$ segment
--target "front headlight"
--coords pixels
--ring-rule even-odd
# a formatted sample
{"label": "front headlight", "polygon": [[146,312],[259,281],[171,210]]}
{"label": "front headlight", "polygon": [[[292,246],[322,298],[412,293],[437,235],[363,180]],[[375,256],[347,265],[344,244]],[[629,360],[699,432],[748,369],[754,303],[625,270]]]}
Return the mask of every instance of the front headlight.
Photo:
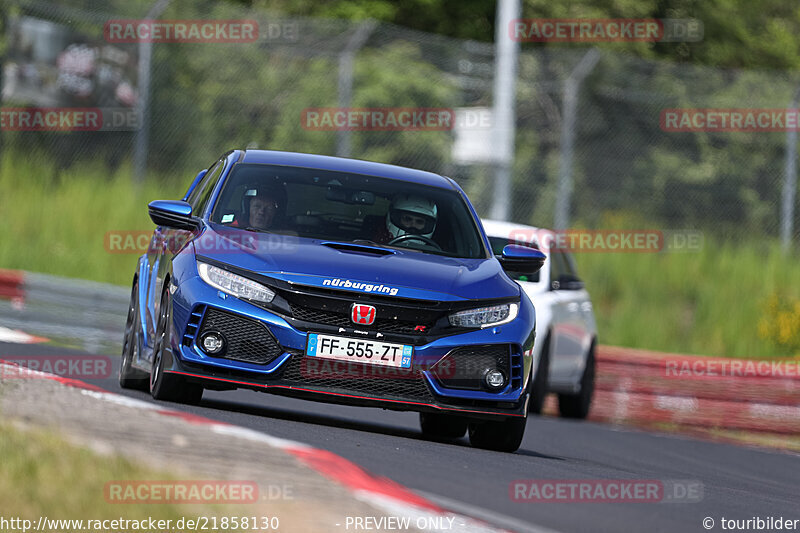
{"label": "front headlight", "polygon": [[266,286],[244,277],[232,273],[221,268],[204,263],[198,262],[198,269],[201,279],[211,286],[221,291],[236,297],[248,300],[253,300],[268,303],[272,301],[275,296],[274,292]]}
{"label": "front headlight", "polygon": [[480,327],[482,328],[500,325],[510,322],[516,318],[519,310],[519,304],[515,303],[508,303],[499,305],[479,308],[458,312],[450,315],[449,320],[451,325],[457,327]]}

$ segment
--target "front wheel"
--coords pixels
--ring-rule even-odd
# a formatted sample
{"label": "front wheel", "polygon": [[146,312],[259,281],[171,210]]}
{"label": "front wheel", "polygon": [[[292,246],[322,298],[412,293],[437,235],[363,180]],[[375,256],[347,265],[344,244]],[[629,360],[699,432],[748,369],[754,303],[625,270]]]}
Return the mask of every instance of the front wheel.
{"label": "front wheel", "polygon": [[170,401],[181,403],[196,404],[200,402],[203,392],[203,387],[197,384],[187,382],[183,377],[165,372],[166,352],[169,348],[171,329],[171,301],[168,291],[165,287],[161,300],[155,340],[150,378],[150,391],[153,398],[157,400]]}
{"label": "front wheel", "polygon": [[468,421],[461,417],[436,413],[420,413],[420,424],[423,435],[428,438],[435,440],[454,440],[463,437],[467,431]]}
{"label": "front wheel", "polygon": [[527,418],[516,418],[499,421],[475,422],[469,424],[469,438],[470,442],[473,447],[496,451],[507,452],[513,452],[519,449],[523,439]]}
{"label": "front wheel", "polygon": [[581,386],[579,394],[558,394],[558,402],[560,415],[565,418],[584,419],[588,416],[591,406],[594,388],[596,365],[594,351],[595,351],[593,343],[587,356],[587,358],[584,371],[581,378]]}

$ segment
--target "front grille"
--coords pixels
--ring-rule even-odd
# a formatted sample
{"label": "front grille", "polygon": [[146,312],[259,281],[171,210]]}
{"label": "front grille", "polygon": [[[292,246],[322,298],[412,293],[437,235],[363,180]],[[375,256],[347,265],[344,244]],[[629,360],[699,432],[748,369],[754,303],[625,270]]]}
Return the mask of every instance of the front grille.
{"label": "front grille", "polygon": [[322,310],[313,309],[309,307],[302,306],[294,304],[290,304],[293,317],[303,321],[343,327],[349,327],[353,324],[347,316]]}
{"label": "front grille", "polygon": [[364,365],[345,362],[293,355],[286,365],[281,379],[289,385],[306,386],[344,394],[361,395],[383,399],[432,403],[434,400],[420,372],[416,370],[408,370],[380,368],[375,365]]}
{"label": "front grille", "polygon": [[[360,329],[374,330],[386,333],[411,334],[425,334],[430,327],[430,324],[423,324],[389,318],[376,318],[373,324],[368,326],[356,325],[352,322],[349,314],[340,313],[324,310],[317,309],[292,303],[290,305],[293,317],[299,320],[318,324],[322,324],[340,327],[356,327]],[[419,326],[424,326],[421,332]]]}
{"label": "front grille", "polygon": [[209,307],[202,322],[198,339],[207,331],[217,331],[224,336],[226,347],[224,354],[214,356],[243,362],[266,365],[284,352],[266,326],[258,321]]}
{"label": "front grille", "polygon": [[497,369],[503,371],[507,379],[511,380],[519,377],[515,374],[510,373],[510,346],[506,344],[498,345],[481,345],[458,348],[450,352],[433,367],[432,372],[445,387],[457,389],[476,390],[486,390],[483,380],[485,371],[489,369]]}

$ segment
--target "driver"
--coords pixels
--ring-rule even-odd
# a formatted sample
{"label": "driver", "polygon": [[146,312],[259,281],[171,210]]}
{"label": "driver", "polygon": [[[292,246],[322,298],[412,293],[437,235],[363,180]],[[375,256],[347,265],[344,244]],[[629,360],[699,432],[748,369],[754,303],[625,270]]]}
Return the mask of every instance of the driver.
{"label": "driver", "polygon": [[[393,241],[407,235],[416,235],[430,240],[435,230],[437,221],[437,207],[435,203],[422,197],[410,195],[400,195],[394,198],[387,214],[386,221],[387,230],[390,235],[389,240]],[[409,236],[407,240],[414,240]]]}
{"label": "driver", "polygon": [[[265,188],[261,187],[257,189],[248,189],[245,193],[243,200],[245,211],[245,219],[247,222],[241,226],[263,230],[273,229],[276,221],[276,214],[280,206],[279,199],[279,195],[275,192]],[[231,225],[239,226],[238,222]]]}

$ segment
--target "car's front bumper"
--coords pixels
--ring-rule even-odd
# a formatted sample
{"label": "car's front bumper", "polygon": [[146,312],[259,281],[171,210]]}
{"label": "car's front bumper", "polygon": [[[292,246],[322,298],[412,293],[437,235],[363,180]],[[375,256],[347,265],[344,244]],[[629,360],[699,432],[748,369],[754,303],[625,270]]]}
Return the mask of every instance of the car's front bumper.
{"label": "car's front bumper", "polygon": [[[197,277],[183,282],[173,298],[172,362],[168,361],[167,372],[179,374],[210,389],[244,388],[326,402],[378,407],[397,410],[447,412],[473,417],[524,417],[527,407],[533,337],[531,330],[533,308],[526,299],[517,319],[506,325],[436,338],[414,346],[412,370],[400,376],[378,376],[365,370],[372,366],[351,363],[343,370],[342,363],[334,362],[335,372],[319,372],[319,358],[306,357],[305,352],[308,333],[295,327],[280,315],[211,289]],[[506,350],[508,355],[508,384],[499,391],[476,390],[448,387],[436,371],[436,364],[448,355],[470,347]],[[209,356],[196,344],[209,312],[227,317],[223,323],[217,320],[216,329],[244,327],[245,338],[253,338],[258,331],[245,329],[257,324],[266,328],[274,346],[270,345],[263,360],[256,362]],[[352,331],[344,329],[339,336],[361,338]],[[388,336],[387,341],[397,341]]]}

